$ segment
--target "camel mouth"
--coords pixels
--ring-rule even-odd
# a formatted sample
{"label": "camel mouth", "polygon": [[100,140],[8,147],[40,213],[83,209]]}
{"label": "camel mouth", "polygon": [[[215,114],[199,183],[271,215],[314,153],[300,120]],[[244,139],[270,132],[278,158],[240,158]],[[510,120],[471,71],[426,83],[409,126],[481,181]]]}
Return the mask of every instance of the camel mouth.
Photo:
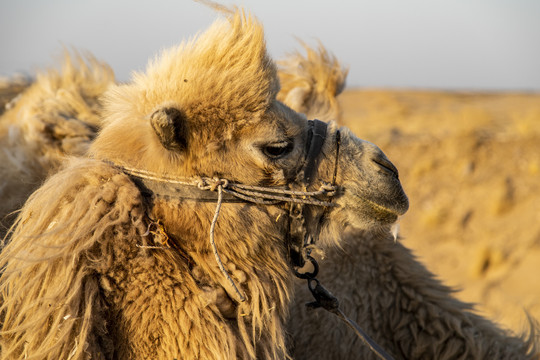
{"label": "camel mouth", "polygon": [[408,210],[400,208],[391,207],[378,203],[364,197],[360,197],[360,201],[364,203],[368,208],[366,209],[369,216],[374,220],[379,223],[386,224],[392,224],[396,222],[398,218],[404,214]]}
{"label": "camel mouth", "polygon": [[374,217],[378,221],[386,223],[396,221],[398,217],[403,215],[409,210],[409,201],[407,196],[397,175],[397,170],[388,160],[384,167],[389,169],[391,175],[385,174],[374,178],[371,182],[372,186],[368,187],[355,195],[364,202],[370,211],[370,215]]}
{"label": "camel mouth", "polygon": [[357,189],[345,187],[343,193],[344,196],[338,200],[340,206],[350,213],[353,224],[369,224],[388,225],[396,223],[399,217],[405,214],[409,207],[409,201],[399,182],[382,192],[374,191],[358,191]]}

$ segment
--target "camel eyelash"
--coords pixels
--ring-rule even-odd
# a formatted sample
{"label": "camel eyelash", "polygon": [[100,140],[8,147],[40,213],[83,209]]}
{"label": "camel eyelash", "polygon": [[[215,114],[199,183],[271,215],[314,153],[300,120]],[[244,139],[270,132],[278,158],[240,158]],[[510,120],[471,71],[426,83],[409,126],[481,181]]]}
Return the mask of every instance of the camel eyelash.
{"label": "camel eyelash", "polygon": [[260,148],[263,154],[269,158],[274,159],[278,159],[284,156],[292,151],[294,144],[292,140],[287,140],[289,141],[285,141],[261,145]]}

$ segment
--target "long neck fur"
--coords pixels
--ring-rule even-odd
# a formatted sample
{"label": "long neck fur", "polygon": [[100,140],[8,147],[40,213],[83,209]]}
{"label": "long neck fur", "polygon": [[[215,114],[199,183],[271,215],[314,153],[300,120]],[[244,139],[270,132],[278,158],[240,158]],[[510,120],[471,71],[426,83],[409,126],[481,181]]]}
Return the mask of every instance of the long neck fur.
{"label": "long neck fur", "polygon": [[[215,204],[155,202],[153,206],[145,203],[128,176],[103,162],[85,159],[73,159],[69,166],[52,177],[30,198],[20,214],[9,242],[0,254],[0,301],[2,358],[11,359],[42,358],[67,359],[106,358],[129,359],[284,359],[286,355],[283,325],[289,299],[290,279],[282,233],[284,220],[275,221],[281,210],[274,207],[261,207],[244,204],[224,204],[216,229],[216,242],[227,270],[246,295],[246,301],[223,311],[228,293],[233,296],[217,266],[209,245],[208,232]],[[154,221],[160,220],[165,232],[149,226]],[[179,247],[167,246],[165,233]]]}
{"label": "long neck fur", "polygon": [[234,308],[227,316],[225,332],[233,332],[236,340],[238,356],[242,358],[253,358],[276,359],[286,357],[284,324],[289,304],[292,274],[288,264],[284,237],[286,216],[281,216],[283,211],[275,207],[265,207],[249,204],[223,204],[215,229],[215,239],[219,254],[224,265],[236,285],[246,297],[246,302],[239,302],[238,297],[219,269],[210,245],[209,234],[210,225],[216,209],[216,203],[198,203],[193,201],[155,200],[149,216],[163,223],[165,230],[190,267],[191,275],[195,278],[197,287],[193,293],[200,292],[201,288],[210,294],[210,302],[223,302],[224,297],[229,298]]}

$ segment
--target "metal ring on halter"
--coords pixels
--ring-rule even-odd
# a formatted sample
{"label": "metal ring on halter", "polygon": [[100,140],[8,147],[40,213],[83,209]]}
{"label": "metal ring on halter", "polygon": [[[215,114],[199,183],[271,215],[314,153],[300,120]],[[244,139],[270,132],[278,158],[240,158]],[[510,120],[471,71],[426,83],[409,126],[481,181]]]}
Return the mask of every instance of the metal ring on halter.
{"label": "metal ring on halter", "polygon": [[307,254],[306,259],[307,261],[311,262],[314,268],[312,272],[301,273],[296,269],[294,269],[294,272],[297,277],[301,279],[308,279],[306,280],[314,279],[318,274],[319,270],[319,266],[317,262],[314,258]]}

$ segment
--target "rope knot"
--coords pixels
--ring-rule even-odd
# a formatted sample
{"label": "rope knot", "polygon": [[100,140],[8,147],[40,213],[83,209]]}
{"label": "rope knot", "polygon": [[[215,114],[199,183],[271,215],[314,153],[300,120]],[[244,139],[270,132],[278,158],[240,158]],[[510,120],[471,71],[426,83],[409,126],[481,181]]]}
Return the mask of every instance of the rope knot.
{"label": "rope knot", "polygon": [[319,190],[327,196],[331,197],[336,195],[336,191],[337,187],[334,185],[327,183],[322,183],[322,184],[319,189]]}
{"label": "rope knot", "polygon": [[226,188],[230,185],[227,179],[211,178],[201,178],[197,180],[197,187],[202,190],[216,191],[219,187]]}

